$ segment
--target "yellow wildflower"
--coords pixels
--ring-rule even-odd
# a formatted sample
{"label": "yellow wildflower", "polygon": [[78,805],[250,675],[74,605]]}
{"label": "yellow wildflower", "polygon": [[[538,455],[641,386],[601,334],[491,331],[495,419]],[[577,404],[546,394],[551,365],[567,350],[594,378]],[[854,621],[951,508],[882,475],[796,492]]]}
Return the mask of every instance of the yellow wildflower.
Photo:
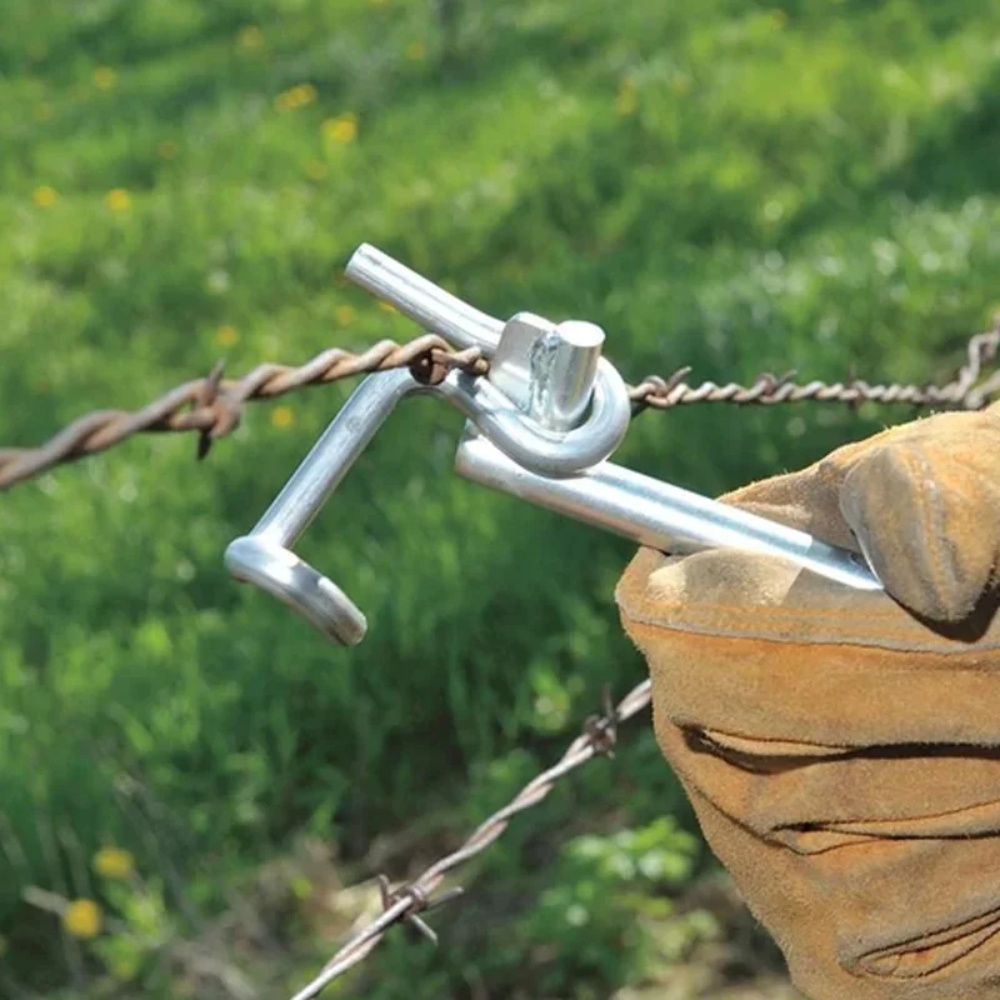
{"label": "yellow wildflower", "polygon": [[41,208],[49,208],[55,204],[59,196],[57,191],[52,186],[44,185],[35,189],[33,193],[33,200],[36,205]]}
{"label": "yellow wildflower", "polygon": [[113,68],[106,66],[100,66],[95,69],[93,73],[93,82],[96,87],[101,90],[108,91],[114,88],[117,82],[117,73]]}
{"label": "yellow wildflower", "polygon": [[379,309],[390,314],[397,313],[398,310],[390,303],[382,301],[381,300],[378,304]]}
{"label": "yellow wildflower", "polygon": [[100,933],[103,921],[102,914],[99,906],[92,900],[84,898],[71,901],[62,915],[63,926],[67,933],[74,937],[82,939],[92,939]]}
{"label": "yellow wildflower", "polygon": [[337,324],[344,327],[351,325],[356,320],[356,311],[351,305],[341,305],[336,308],[334,314]]}
{"label": "yellow wildflower", "polygon": [[406,46],[406,56],[409,61],[420,62],[426,59],[427,55],[427,47],[423,42],[415,41]]}
{"label": "yellow wildflower", "polygon": [[326,164],[319,160],[310,160],[306,166],[306,173],[309,178],[313,180],[321,180],[328,176],[329,170]]}
{"label": "yellow wildflower", "polygon": [[323,135],[329,140],[336,143],[345,144],[351,143],[357,138],[358,130],[358,124],[356,116],[352,113],[347,113],[337,117],[325,120],[322,125]]}
{"label": "yellow wildflower", "polygon": [[293,410],[287,406],[278,406],[271,412],[271,422],[274,427],[278,429],[286,429],[292,426],[295,421],[295,415]]}
{"label": "yellow wildflower", "polygon": [[626,79],[621,82],[616,98],[616,110],[619,115],[628,116],[634,114],[637,108],[637,92],[635,84],[632,80]]}
{"label": "yellow wildflower", "polygon": [[100,849],[95,855],[93,861],[93,866],[96,873],[103,878],[120,881],[129,879],[135,871],[135,864],[133,855],[127,850],[111,846],[107,846]]}
{"label": "yellow wildflower", "polygon": [[239,47],[245,51],[258,51],[264,47],[264,36],[262,30],[256,26],[246,26],[240,32],[238,38]]}
{"label": "yellow wildflower", "polygon": [[217,346],[225,348],[233,347],[239,340],[239,335],[236,329],[230,325],[223,325],[216,331],[215,341]]}
{"label": "yellow wildflower", "polygon": [[171,160],[175,158],[178,152],[178,146],[176,142],[172,140],[164,140],[157,145],[157,152],[160,157],[166,160]]}
{"label": "yellow wildflower", "polygon": [[120,213],[129,211],[132,206],[132,200],[131,196],[127,190],[121,188],[117,188],[108,192],[105,201],[107,208],[111,211]]}
{"label": "yellow wildflower", "polygon": [[301,84],[287,90],[278,96],[275,100],[276,107],[283,112],[293,111],[310,105],[316,101],[318,95],[315,87],[310,84]]}

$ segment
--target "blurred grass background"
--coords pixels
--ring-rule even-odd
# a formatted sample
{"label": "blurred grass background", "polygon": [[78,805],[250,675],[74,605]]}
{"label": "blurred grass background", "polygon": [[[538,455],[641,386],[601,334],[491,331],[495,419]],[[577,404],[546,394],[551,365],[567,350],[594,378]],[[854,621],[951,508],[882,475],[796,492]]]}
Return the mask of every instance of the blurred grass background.
{"label": "blurred grass background", "polygon": [[[370,241],[491,313],[590,318],[609,331],[608,353],[630,380],[690,363],[696,378],[747,380],[763,369],[821,378],[944,380],[962,360],[966,337],[992,319],[1000,232],[1000,4],[974,0],[740,0],[121,0],[4,0],[0,23],[0,443],[29,447],[91,408],[133,408],[224,358],[231,376],[267,360],[298,363],[332,344],[354,349],[419,332],[342,281],[342,267],[358,242]],[[555,757],[581,719],[598,706],[603,684],[622,694],[644,671],[619,629],[611,593],[630,546],[460,481],[449,472],[461,419],[437,405],[414,403],[383,432],[305,539],[302,554],[342,583],[371,617],[371,636],[354,651],[335,650],[274,601],[229,581],[220,558],[226,544],[253,524],[349,392],[343,385],[253,407],[238,433],[196,464],[193,438],[146,437],[3,494],[0,566],[0,992],[13,996],[240,996],[238,981],[195,960],[204,950],[262,997],[302,984],[350,923],[353,885],[382,868],[402,879]],[[678,901],[710,869],[681,796],[643,721],[614,762],[595,764],[511,833],[475,871],[475,893],[435,919],[447,941],[437,952],[396,934],[369,969],[330,994],[390,998],[722,996],[676,985],[689,950],[726,932],[708,909]],[[772,412],[692,409],[637,420],[619,460],[708,494],[806,462],[911,412],[805,408]]]}

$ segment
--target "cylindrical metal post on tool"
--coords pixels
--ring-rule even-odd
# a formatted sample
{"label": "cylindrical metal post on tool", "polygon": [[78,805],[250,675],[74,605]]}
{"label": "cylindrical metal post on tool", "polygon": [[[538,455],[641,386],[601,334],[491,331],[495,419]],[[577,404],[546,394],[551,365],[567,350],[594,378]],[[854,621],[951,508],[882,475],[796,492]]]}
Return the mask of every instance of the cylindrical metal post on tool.
{"label": "cylindrical metal post on tool", "polygon": [[428,331],[436,333],[461,348],[480,347],[487,356],[491,356],[496,347],[503,328],[502,322],[469,305],[371,245],[363,243],[351,257],[345,272],[349,279],[381,300],[391,305]]}
{"label": "cylindrical metal post on tool", "polygon": [[544,428],[563,433],[581,424],[590,404],[605,335],[599,326],[585,321],[567,321],[560,324],[552,331],[538,338],[531,350],[529,416]]}

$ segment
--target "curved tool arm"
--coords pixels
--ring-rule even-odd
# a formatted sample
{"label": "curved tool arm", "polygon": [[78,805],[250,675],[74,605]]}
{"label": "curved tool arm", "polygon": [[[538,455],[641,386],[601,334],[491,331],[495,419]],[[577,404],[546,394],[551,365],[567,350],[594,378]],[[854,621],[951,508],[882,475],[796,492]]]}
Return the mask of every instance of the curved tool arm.
{"label": "curved tool arm", "polygon": [[346,277],[429,331],[436,333],[461,347],[479,347],[487,357],[491,357],[498,347],[505,323],[476,309],[370,244],[362,244],[353,254],[345,270]]}
{"label": "curved tool arm", "polygon": [[784,557],[820,575],[857,589],[881,590],[883,586],[862,558],[847,550],[830,546],[807,534],[606,461],[569,478],[549,479],[518,466],[469,427],[458,450],[455,467],[458,474],[474,482],[509,494],[662,551],[685,553],[708,548],[725,547]]}
{"label": "curved tool arm", "polygon": [[424,388],[406,369],[369,376],[360,384],[249,535],[234,539],[225,552],[225,564],[235,579],[254,584],[290,606],[336,643],[353,646],[362,640],[368,627],[364,614],[339,587],[292,552],[290,548],[304,532],[401,399]]}

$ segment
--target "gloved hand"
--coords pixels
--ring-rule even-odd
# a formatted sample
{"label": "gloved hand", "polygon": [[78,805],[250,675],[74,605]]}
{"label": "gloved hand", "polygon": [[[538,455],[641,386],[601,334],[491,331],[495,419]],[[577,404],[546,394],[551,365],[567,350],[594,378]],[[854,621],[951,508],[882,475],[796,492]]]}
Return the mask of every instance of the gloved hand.
{"label": "gloved hand", "polygon": [[1000,997],[1000,616],[994,617],[1000,556],[1000,404],[980,413],[941,414],[893,429],[844,448],[800,472],[758,482],[721,499],[868,556],[888,593],[862,592],[828,581],[779,558],[716,550],[679,558],[643,548],[629,566],[615,591],[624,626],[650,665],[657,741],[689,793],[710,847],[729,870],[752,911],[780,944],[796,986],[813,1000],[990,1000]]}

